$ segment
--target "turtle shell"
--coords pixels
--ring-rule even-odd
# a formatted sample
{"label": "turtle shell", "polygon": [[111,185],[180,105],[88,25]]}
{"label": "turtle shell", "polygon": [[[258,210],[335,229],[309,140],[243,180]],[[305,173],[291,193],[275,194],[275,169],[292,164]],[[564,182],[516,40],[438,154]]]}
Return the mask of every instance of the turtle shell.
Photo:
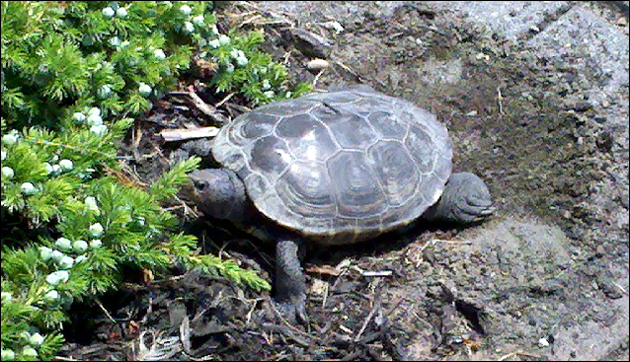
{"label": "turtle shell", "polygon": [[408,101],[386,95],[364,87],[359,87],[324,93],[318,93],[268,104],[238,117],[221,129],[213,144],[213,157],[225,167],[235,171],[244,182],[248,194],[256,207],[268,218],[283,226],[327,243],[340,244],[361,240],[409,223],[417,218],[440,197],[452,168],[452,146],[446,128],[428,111],[417,107]]}

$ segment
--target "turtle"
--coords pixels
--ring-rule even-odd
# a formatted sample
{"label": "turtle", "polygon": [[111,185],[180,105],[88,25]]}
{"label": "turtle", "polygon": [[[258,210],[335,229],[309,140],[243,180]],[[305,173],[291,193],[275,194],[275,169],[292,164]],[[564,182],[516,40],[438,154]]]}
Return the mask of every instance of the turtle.
{"label": "turtle", "polygon": [[495,211],[489,190],[481,178],[470,172],[452,173],[452,144],[445,126],[430,112],[415,105],[410,101],[381,93],[366,85],[356,85],[272,102],[240,115],[222,127],[211,143],[211,155],[221,167],[200,169],[189,173],[193,191],[193,200],[204,215],[232,221],[262,239],[275,239],[276,258],[275,301],[286,320],[305,322],[308,318],[305,308],[306,281],[300,262],[305,245],[344,245],[363,241],[395,229],[405,227],[418,220],[459,224],[478,223],[488,218]]}

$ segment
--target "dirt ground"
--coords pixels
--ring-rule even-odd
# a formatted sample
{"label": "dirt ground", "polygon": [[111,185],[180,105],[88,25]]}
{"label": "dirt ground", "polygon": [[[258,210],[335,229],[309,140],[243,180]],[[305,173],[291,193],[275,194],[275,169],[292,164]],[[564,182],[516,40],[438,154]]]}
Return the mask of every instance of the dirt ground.
{"label": "dirt ground", "polygon": [[[365,83],[380,91],[407,99],[435,113],[448,127],[455,146],[454,171],[471,171],[486,179],[499,212],[491,221],[475,227],[455,230],[422,225],[359,245],[327,249],[307,257],[309,329],[287,324],[278,318],[269,302],[270,295],[235,286],[220,278],[175,270],[177,276],[148,284],[128,282],[120,292],[103,298],[101,306],[76,306],[76,319],[66,326],[68,343],[63,350],[63,358],[90,360],[410,360],[556,360],[619,359],[628,347],[628,133],[609,120],[626,115],[610,114],[616,104],[628,104],[628,86],[601,106],[591,106],[583,90],[607,82],[606,76],[579,57],[553,58],[493,35],[457,11],[391,2],[305,2],[298,4],[264,2],[244,3],[225,9],[221,22],[265,29],[268,36],[267,50],[286,62],[295,80],[313,82],[320,91],[340,82]],[[168,155],[177,147],[159,142],[158,130],[191,122],[207,125],[193,107],[184,107],[167,97],[138,128],[143,140],[128,150],[137,160],[130,165],[147,179],[169,167]],[[205,250],[234,258],[273,282],[273,249],[230,227],[188,217],[187,228],[200,235]],[[299,40],[292,29],[301,29],[328,39],[318,45]],[[194,85],[203,99],[211,105],[221,101],[197,80],[182,85]],[[218,108],[228,117],[239,114],[244,104],[235,98]],[[325,57],[329,66],[320,71],[306,69],[313,56]]]}

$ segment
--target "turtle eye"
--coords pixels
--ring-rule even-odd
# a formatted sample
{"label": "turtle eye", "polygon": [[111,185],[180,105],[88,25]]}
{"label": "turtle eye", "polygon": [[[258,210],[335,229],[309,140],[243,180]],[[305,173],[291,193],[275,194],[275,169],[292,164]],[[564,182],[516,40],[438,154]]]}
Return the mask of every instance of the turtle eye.
{"label": "turtle eye", "polygon": [[199,191],[205,191],[207,188],[208,184],[202,180],[193,178],[192,180],[193,182],[194,187]]}

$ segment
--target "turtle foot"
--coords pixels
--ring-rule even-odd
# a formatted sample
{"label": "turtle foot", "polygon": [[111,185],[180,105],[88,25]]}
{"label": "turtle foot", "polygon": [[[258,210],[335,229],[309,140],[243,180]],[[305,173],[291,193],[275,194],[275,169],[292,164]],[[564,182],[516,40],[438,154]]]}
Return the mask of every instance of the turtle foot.
{"label": "turtle foot", "polygon": [[281,317],[286,320],[286,322],[293,325],[298,323],[308,327],[309,320],[308,316],[306,312],[305,303],[305,296],[292,301],[275,302],[275,304]]}
{"label": "turtle foot", "polygon": [[305,310],[306,290],[306,285],[305,278],[298,255],[299,246],[299,242],[291,239],[279,241],[276,248],[276,298],[277,304],[282,315],[291,323],[298,321],[301,323],[308,323],[308,318]]}

